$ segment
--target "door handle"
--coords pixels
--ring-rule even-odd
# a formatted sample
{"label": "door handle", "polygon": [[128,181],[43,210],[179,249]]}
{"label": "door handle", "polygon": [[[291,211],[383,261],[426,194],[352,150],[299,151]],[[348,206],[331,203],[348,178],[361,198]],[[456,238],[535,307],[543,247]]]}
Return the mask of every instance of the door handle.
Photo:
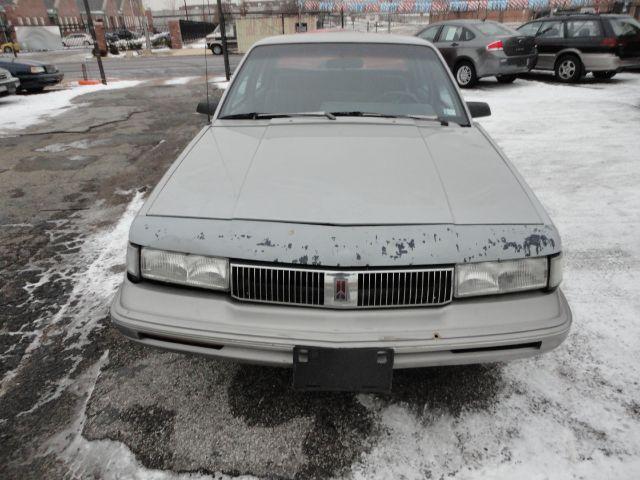
{"label": "door handle", "polygon": [[449,46],[455,47],[459,45],[458,43],[454,42]]}

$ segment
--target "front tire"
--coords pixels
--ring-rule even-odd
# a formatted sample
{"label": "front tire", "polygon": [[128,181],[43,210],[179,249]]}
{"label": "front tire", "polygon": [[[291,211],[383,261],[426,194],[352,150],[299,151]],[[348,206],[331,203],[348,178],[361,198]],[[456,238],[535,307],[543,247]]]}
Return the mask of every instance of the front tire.
{"label": "front tire", "polygon": [[457,64],[454,70],[454,75],[458,84],[460,88],[470,88],[474,86],[477,82],[477,77],[474,66],[470,61],[464,61]]}
{"label": "front tire", "polygon": [[593,72],[594,77],[597,79],[603,80],[607,80],[612,78],[618,73],[615,71],[600,71],[598,72]]}
{"label": "front tire", "polygon": [[573,83],[578,82],[583,75],[583,65],[579,58],[575,55],[564,55],[557,61],[554,69],[555,71],[555,76],[558,81],[565,83]]}
{"label": "front tire", "polygon": [[223,51],[222,46],[220,45],[215,44],[211,46],[211,50],[214,55],[222,55]]}
{"label": "front tire", "polygon": [[512,83],[516,80],[517,76],[518,75],[498,75],[496,78],[499,83],[506,84]]}

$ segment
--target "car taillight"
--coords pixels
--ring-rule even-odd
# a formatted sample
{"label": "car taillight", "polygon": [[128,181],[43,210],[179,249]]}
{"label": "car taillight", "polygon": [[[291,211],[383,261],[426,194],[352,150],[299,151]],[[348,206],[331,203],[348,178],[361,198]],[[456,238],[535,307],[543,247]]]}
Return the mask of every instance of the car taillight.
{"label": "car taillight", "polygon": [[486,46],[486,50],[489,51],[499,51],[503,50],[503,44],[502,40],[498,40],[491,43]]}
{"label": "car taillight", "polygon": [[617,39],[614,37],[604,37],[601,42],[601,46],[613,47],[617,46]]}

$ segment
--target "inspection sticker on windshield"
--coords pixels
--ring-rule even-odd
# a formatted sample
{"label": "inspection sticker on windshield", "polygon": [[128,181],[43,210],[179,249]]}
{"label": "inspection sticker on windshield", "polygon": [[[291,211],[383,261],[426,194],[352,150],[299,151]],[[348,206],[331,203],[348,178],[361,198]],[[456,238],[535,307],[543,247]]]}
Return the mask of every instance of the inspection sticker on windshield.
{"label": "inspection sticker on windshield", "polygon": [[445,115],[450,116],[455,116],[456,114],[456,113],[455,109],[448,108],[444,108],[443,112],[444,112]]}

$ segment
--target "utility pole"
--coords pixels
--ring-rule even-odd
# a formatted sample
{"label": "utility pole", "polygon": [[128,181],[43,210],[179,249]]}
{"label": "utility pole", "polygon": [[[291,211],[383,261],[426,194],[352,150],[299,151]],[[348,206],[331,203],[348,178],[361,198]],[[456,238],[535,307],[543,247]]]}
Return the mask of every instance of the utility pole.
{"label": "utility pole", "polygon": [[186,0],[184,0],[184,5],[186,18],[187,22],[189,20],[188,11],[187,7]]}
{"label": "utility pole", "polygon": [[101,78],[102,84],[107,85],[107,83],[98,44],[94,26],[89,5],[87,0],[83,0],[87,17],[87,21],[90,32],[92,36],[94,47],[93,52],[96,57]]}
{"label": "utility pole", "polygon": [[219,21],[223,52],[226,81],[230,81],[230,70],[228,53],[226,32],[226,28],[224,16],[222,7],[221,0],[217,0],[218,17]]}

